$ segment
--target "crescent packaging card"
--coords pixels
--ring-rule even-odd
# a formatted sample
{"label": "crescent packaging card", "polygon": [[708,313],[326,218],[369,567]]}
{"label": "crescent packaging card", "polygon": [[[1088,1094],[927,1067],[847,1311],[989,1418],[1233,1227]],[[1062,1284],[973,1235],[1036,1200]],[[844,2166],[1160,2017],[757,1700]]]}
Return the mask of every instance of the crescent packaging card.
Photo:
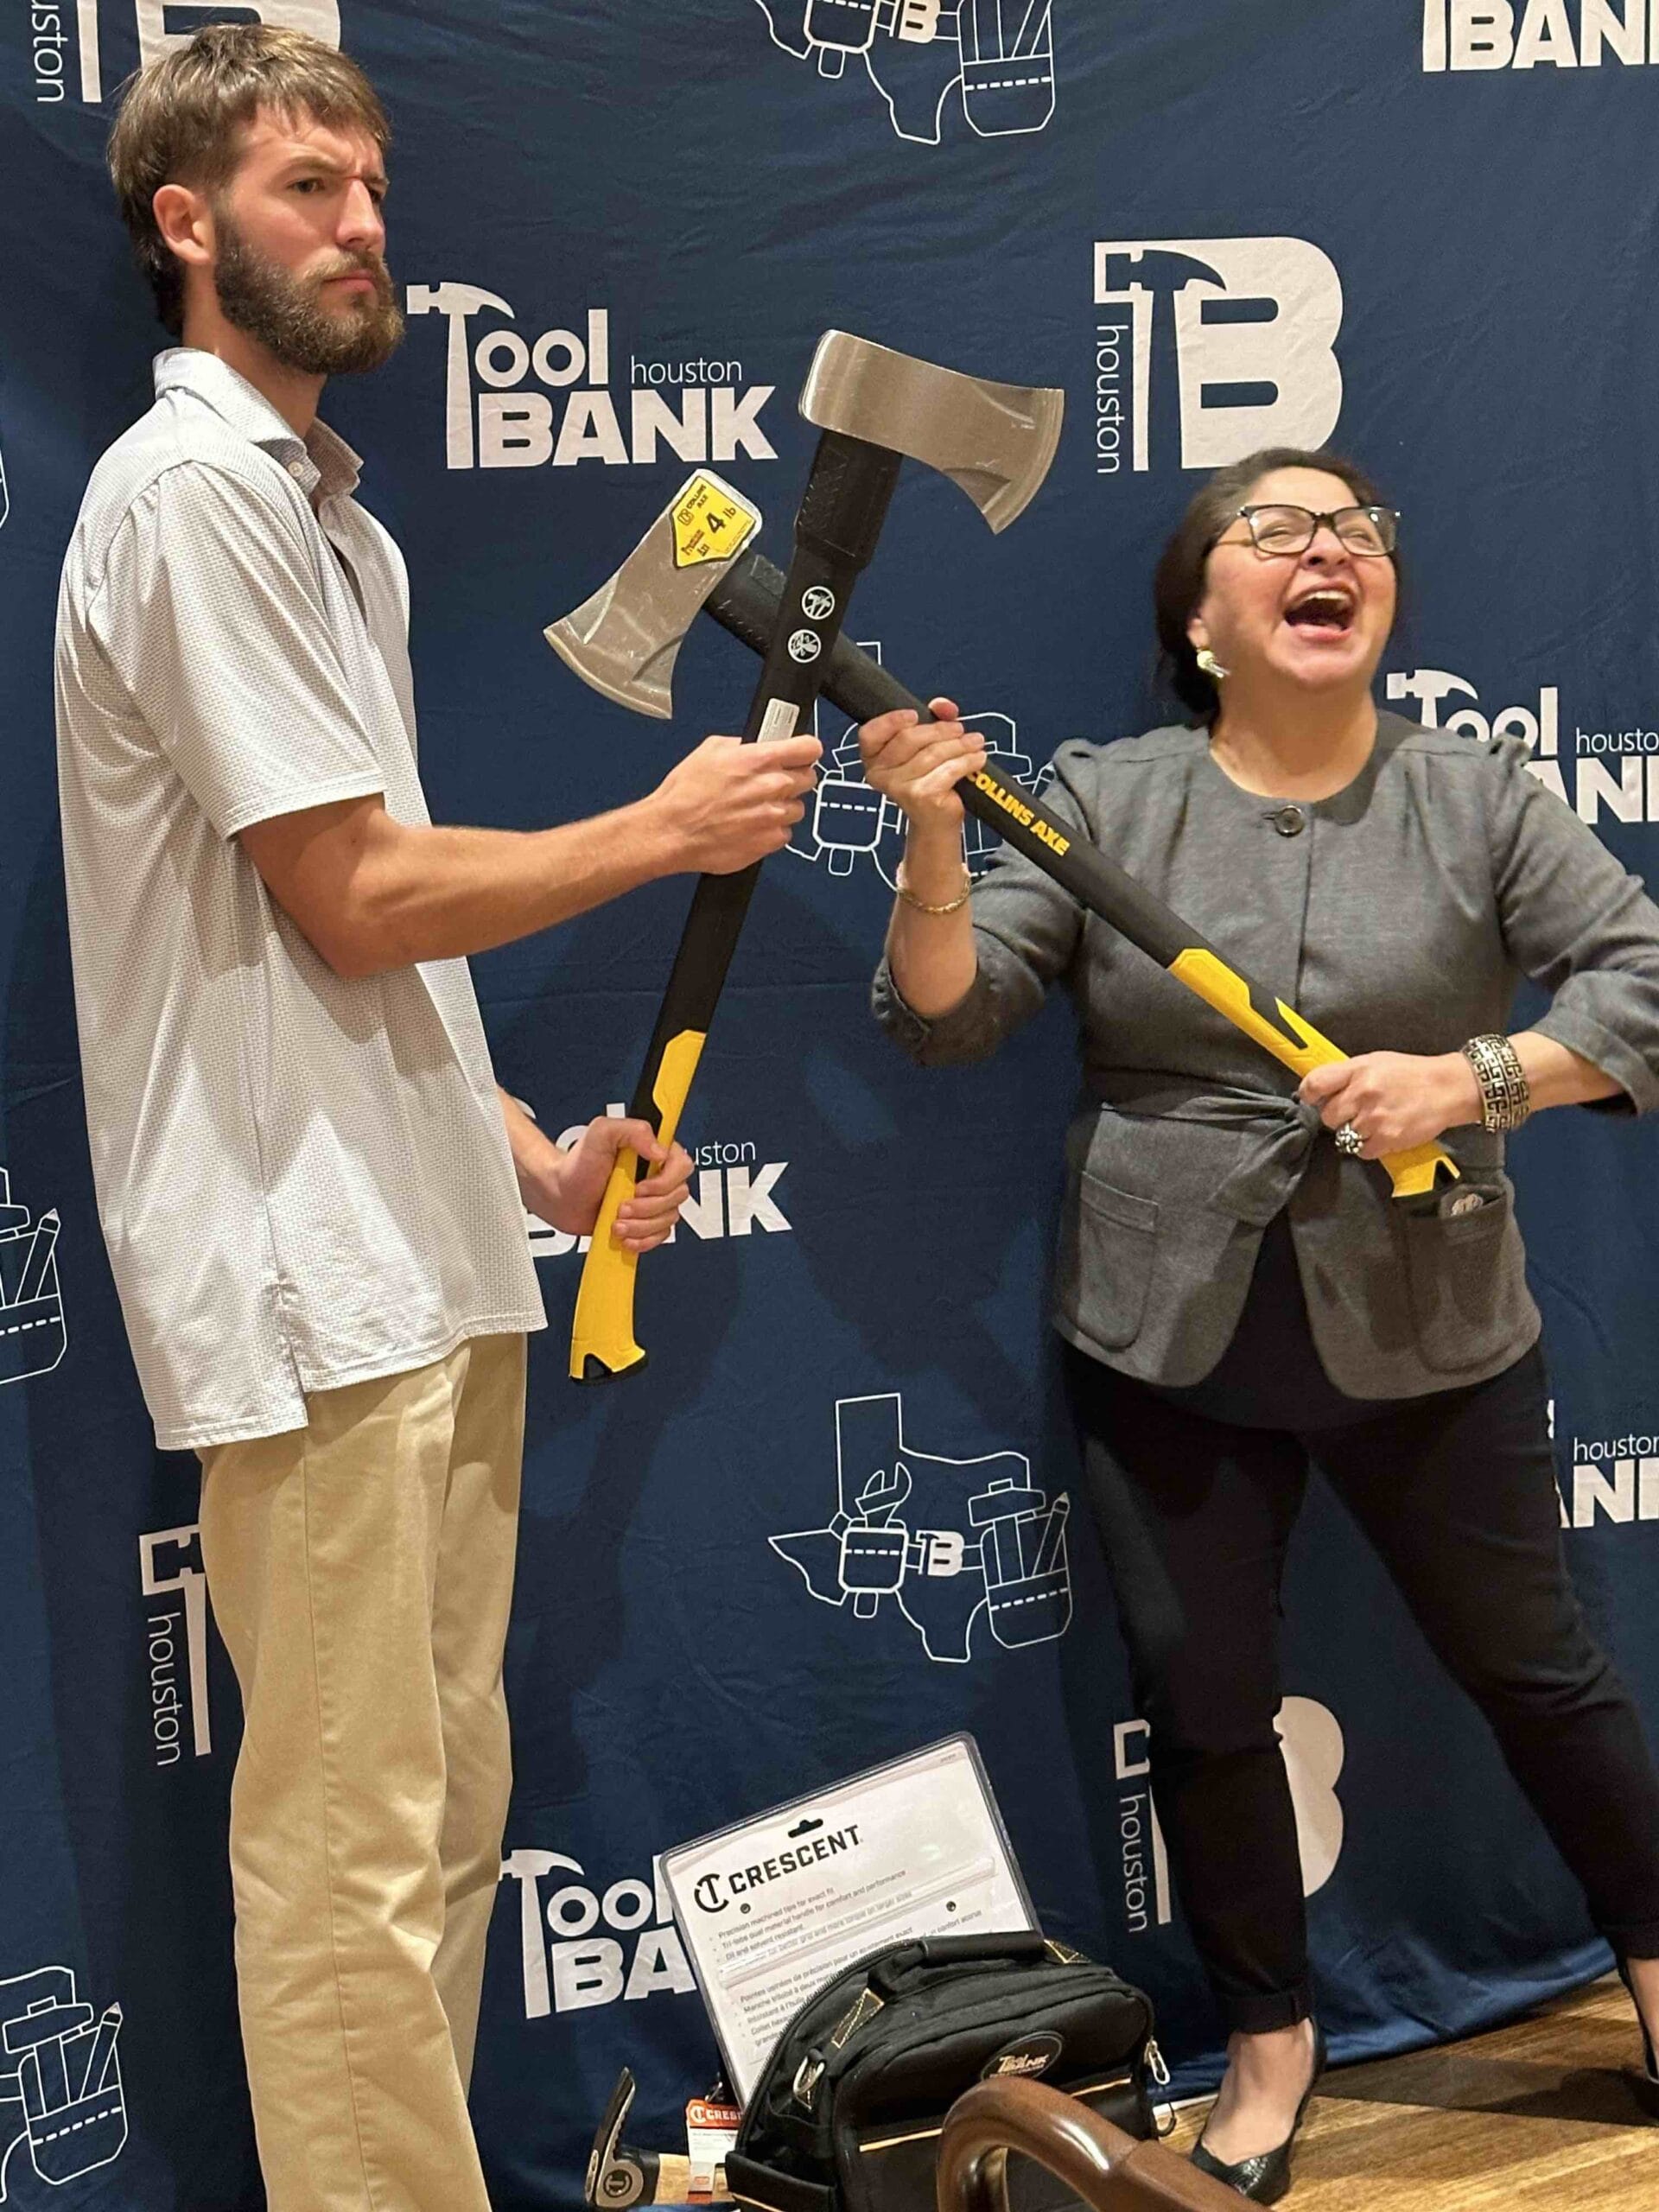
{"label": "crescent packaging card", "polygon": [[660,1863],[665,1888],[736,2092],[747,2103],[777,2038],[802,2004],[850,1965],[891,1945],[927,1936],[1018,1932],[1035,1929],[1035,1916],[973,1738],[961,1734],[664,1853]]}

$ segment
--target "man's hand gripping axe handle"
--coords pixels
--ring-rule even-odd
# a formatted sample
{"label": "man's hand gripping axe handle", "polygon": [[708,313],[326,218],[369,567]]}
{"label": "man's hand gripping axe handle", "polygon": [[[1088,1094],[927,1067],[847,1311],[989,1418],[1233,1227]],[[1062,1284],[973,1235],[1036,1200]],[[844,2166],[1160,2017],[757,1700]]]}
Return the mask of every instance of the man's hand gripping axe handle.
{"label": "man's hand gripping axe handle", "polygon": [[[836,331],[821,340],[799,404],[802,415],[823,431],[797,522],[793,556],[766,638],[754,639],[765,663],[743,731],[743,742],[790,735],[810,713],[839,637],[849,592],[874,553],[902,460],[908,455],[941,471],[967,493],[994,531],[1014,520],[1041,486],[1058,444],[1064,397],[1058,391],[1002,385],[957,373]],[[707,592],[669,575],[662,536],[702,485],[732,494],[706,474],[696,478],[602,590],[545,634],[577,674],[610,696],[649,713],[669,713],[673,653]],[[701,878],[629,1111],[671,1142],[759,874],[759,862],[736,874]],[[578,1291],[570,1357],[572,1377],[594,1381],[636,1369],[646,1357],[632,1330],[637,1257],[614,1244],[611,1230],[640,1169],[635,1155],[620,1154],[601,1206]]]}
{"label": "man's hand gripping axe handle", "polygon": [[[1096,847],[1077,842],[1068,827],[1052,818],[1037,796],[988,766],[957,786],[963,804],[1053,879],[1296,1075],[1348,1057],[1294,1009],[1245,976],[1172,910]],[[887,712],[906,709],[931,720],[926,707],[888,671],[845,639],[837,644],[823,681],[823,695],[861,723]],[[723,627],[758,651],[771,631],[779,579],[772,565],[751,552],[728,568],[703,605]],[[1460,1173],[1442,1147],[1433,1142],[1380,1158],[1397,1198],[1421,1197]]]}

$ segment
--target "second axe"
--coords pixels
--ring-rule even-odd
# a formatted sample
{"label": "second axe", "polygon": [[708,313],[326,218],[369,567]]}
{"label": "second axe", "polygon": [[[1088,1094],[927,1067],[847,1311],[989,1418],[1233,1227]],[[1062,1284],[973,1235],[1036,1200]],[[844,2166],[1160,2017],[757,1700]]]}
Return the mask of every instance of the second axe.
{"label": "second axe", "polygon": [[[1056,817],[1038,796],[988,766],[957,786],[963,805],[1243,1033],[1297,1076],[1349,1057],[1287,1002],[1248,975],[1103,851],[1077,837],[1071,821]],[[668,583],[658,523],[591,607],[605,601],[605,620],[593,627],[581,656],[565,654],[586,681],[638,712],[664,716],[671,711],[671,675],[679,645],[698,613],[706,613],[757,652],[764,653],[776,629],[785,584],[776,568],[745,544],[697,581],[694,590]],[[929,711],[893,675],[844,637],[835,641],[821,677],[821,694],[861,723],[894,709],[910,709],[925,721]],[[1432,1142],[1380,1159],[1397,1199],[1424,1201],[1460,1173],[1444,1147]]]}
{"label": "second axe", "polygon": [[[796,523],[793,556],[763,652],[764,665],[742,734],[744,743],[790,736],[811,713],[840,634],[849,591],[873,556],[901,464],[906,456],[939,470],[966,493],[994,531],[1019,517],[1043,482],[1058,444],[1064,397],[1055,391],[1004,385],[960,374],[836,331],[820,341],[799,404],[802,415],[823,431]],[[652,679],[655,644],[669,631],[677,641],[707,594],[707,575],[725,571],[759,525],[759,514],[718,479],[704,474],[694,479],[629,561],[592,600],[547,631],[549,640],[586,682],[632,706]],[[668,1144],[673,1138],[760,871],[759,861],[737,874],[701,877],[629,1110]],[[611,1230],[641,1171],[636,1155],[620,1154],[601,1203],[578,1291],[570,1355],[573,1378],[595,1381],[639,1367],[646,1357],[632,1327],[637,1256],[614,1244]],[[641,568],[666,581],[650,594],[652,621],[636,626],[632,584]]]}

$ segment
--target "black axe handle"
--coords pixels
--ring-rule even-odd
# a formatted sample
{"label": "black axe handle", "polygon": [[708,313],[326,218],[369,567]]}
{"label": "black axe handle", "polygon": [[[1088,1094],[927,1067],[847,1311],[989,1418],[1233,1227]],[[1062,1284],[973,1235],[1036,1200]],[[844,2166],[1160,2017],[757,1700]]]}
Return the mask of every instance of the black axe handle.
{"label": "black axe handle", "polygon": [[[1319,1066],[1348,1057],[1283,1001],[1243,974],[1178,914],[1094,845],[1080,842],[1071,826],[1054,819],[1034,794],[988,766],[957,786],[963,805],[1070,893],[1299,1077]],[[708,613],[753,649],[763,652],[772,633],[783,579],[773,565],[751,551],[734,563],[704,604]],[[861,723],[893,710],[908,709],[930,721],[927,707],[889,671],[844,637],[836,643],[822,683],[822,695]],[[1460,1172],[1441,1146],[1432,1143],[1382,1158],[1397,1198],[1421,1197]]]}
{"label": "black axe handle", "polygon": [[[898,453],[829,430],[821,437],[796,523],[794,552],[787,581],[773,569],[772,625],[758,647],[765,663],[741,736],[743,743],[789,736],[810,719],[840,632],[847,600],[858,575],[874,555],[901,463]],[[649,1123],[664,1143],[671,1143],[761,867],[758,862],[733,875],[705,874],[699,880],[629,1111]],[[646,1357],[634,1336],[633,1311],[637,1256],[613,1242],[612,1229],[644,1166],[636,1154],[620,1153],[601,1203],[577,1293],[569,1371],[578,1381],[601,1380],[640,1367]]]}

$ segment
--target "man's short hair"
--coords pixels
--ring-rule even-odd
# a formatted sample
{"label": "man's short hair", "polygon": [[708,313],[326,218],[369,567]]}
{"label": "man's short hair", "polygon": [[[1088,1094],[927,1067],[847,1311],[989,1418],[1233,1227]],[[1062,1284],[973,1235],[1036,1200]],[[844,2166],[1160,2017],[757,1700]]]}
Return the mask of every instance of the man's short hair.
{"label": "man's short hair", "polygon": [[370,133],[384,154],[390,130],[377,95],[356,62],[307,33],[263,25],[210,25],[136,74],[128,83],[109,141],[106,159],[122,214],[163,325],[175,337],[182,331],[184,289],[181,265],[160,233],[154,213],[154,195],[163,184],[176,183],[211,193],[228,183],[240,158],[242,130],[263,108],[291,121],[304,116],[330,127],[357,126]]}

